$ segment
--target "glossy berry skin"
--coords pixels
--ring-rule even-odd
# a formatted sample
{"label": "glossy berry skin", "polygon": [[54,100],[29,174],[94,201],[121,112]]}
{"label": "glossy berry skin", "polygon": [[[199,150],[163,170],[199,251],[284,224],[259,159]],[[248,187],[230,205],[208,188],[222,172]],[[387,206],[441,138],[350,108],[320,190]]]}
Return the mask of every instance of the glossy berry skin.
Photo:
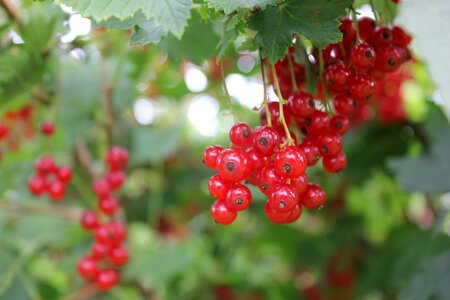
{"label": "glossy berry skin", "polygon": [[298,220],[300,217],[302,213],[302,208],[301,204],[297,204],[289,213],[285,220],[285,223],[292,223]]}
{"label": "glossy berry skin", "polygon": [[202,161],[208,168],[215,169],[217,165],[216,162],[217,158],[224,148],[218,145],[212,145],[205,148],[203,153],[203,157]]}
{"label": "glossy berry skin", "polygon": [[299,196],[303,194],[305,192],[308,185],[308,178],[306,174],[304,174],[292,180],[291,181],[291,186],[294,187],[294,188]]}
{"label": "glossy berry skin", "polygon": [[[268,105],[271,116],[271,118],[272,126],[277,127],[283,127],[282,123],[279,118],[280,118],[279,102],[269,102]],[[287,124],[290,125],[292,122],[292,114],[288,105],[283,105],[283,113]],[[260,115],[260,121],[261,125],[265,126],[268,125],[267,116],[266,112],[265,107],[261,110]]]}
{"label": "glossy berry skin", "polygon": [[89,210],[85,210],[82,214],[80,219],[80,223],[83,229],[90,231],[96,229],[99,225],[99,223],[97,215],[94,211]]}
{"label": "glossy berry skin", "polygon": [[351,95],[353,99],[360,102],[364,102],[370,100],[375,93],[376,87],[376,82],[372,76],[365,74],[358,74],[354,76],[350,89]]}
{"label": "glossy berry skin", "polygon": [[44,135],[50,136],[53,135],[55,129],[54,124],[54,123],[46,121],[47,122],[43,122],[40,127],[41,131]]}
{"label": "glossy berry skin", "polygon": [[58,180],[56,180],[47,185],[47,189],[49,196],[52,200],[56,201],[61,200],[65,193],[65,184]]}
{"label": "glossy berry skin", "polygon": [[357,105],[357,102],[352,99],[349,95],[343,94],[339,94],[334,98],[333,103],[336,113],[345,115],[350,113],[354,110]]}
{"label": "glossy berry skin", "polygon": [[9,130],[10,131],[8,126],[2,123],[0,123],[0,140],[2,140],[6,138],[9,134]]}
{"label": "glossy berry skin", "polygon": [[72,170],[70,167],[66,167],[62,166],[63,167],[59,167],[56,171],[56,177],[59,178],[57,179],[65,184],[70,182],[72,177]]}
{"label": "glossy berry skin", "polygon": [[356,31],[354,27],[353,26],[353,21],[349,19],[341,19],[341,24],[338,29],[342,32],[343,36],[343,37],[342,41],[344,45],[348,45],[350,46],[354,44],[356,40]]}
{"label": "glossy berry skin", "polygon": [[253,148],[247,148],[246,151],[252,164],[253,172],[259,173],[268,163],[269,165],[269,157],[264,156],[260,156]]}
{"label": "glossy berry skin", "polygon": [[375,50],[372,46],[367,43],[363,43],[356,45],[352,50],[350,55],[350,59],[353,66],[361,70],[365,70],[371,68],[375,65],[376,54]]}
{"label": "glossy berry skin", "polygon": [[385,27],[378,27],[372,35],[370,39],[370,43],[376,48],[386,46],[393,43],[393,37],[392,32],[389,28]]}
{"label": "glossy berry skin", "polygon": [[328,44],[322,51],[322,53],[323,59],[325,63],[326,64],[330,63],[336,60],[343,60],[344,58],[344,56],[341,48],[339,44]]}
{"label": "glossy berry skin", "polygon": [[228,190],[226,198],[225,203],[227,207],[228,208],[233,211],[241,211],[247,209],[250,205],[252,201],[252,196],[251,192],[248,187],[242,184],[237,184],[233,186]]}
{"label": "glossy berry skin", "polygon": [[106,161],[111,170],[121,170],[125,169],[127,165],[129,160],[129,156],[128,152],[124,149],[120,147],[116,146],[114,146],[109,149],[106,156]]}
{"label": "glossy berry skin", "polygon": [[398,48],[394,46],[390,45],[385,47],[381,47],[377,49],[377,55],[375,63],[375,68],[380,71],[385,72],[393,72],[399,68],[402,62],[402,56]]}
{"label": "glossy berry skin", "polygon": [[79,276],[84,279],[89,280],[95,279],[98,275],[99,274],[99,270],[97,265],[97,261],[94,258],[90,257],[84,257],[79,260],[79,261],[77,265],[77,271]]}
{"label": "glossy berry skin", "polygon": [[289,97],[288,101],[291,111],[294,116],[298,118],[302,118],[314,112],[315,110],[315,103],[313,98],[311,94],[301,91],[295,93]]}
{"label": "glossy berry skin", "polygon": [[119,170],[117,171],[112,171],[106,174],[106,180],[108,183],[111,190],[115,191],[121,188],[126,179],[126,176],[124,172]]}
{"label": "glossy berry skin", "polygon": [[337,93],[345,91],[350,83],[352,78],[352,70],[341,62],[338,63],[336,62],[327,67],[324,73],[324,79],[326,87],[330,92],[335,92]]}
{"label": "glossy berry skin", "polygon": [[286,146],[277,151],[274,160],[274,168],[277,173],[282,177],[289,178],[295,178],[305,173],[307,165],[307,161],[305,155],[302,150],[295,146]]}
{"label": "glossy berry skin", "polygon": [[105,270],[100,270],[99,273],[96,278],[95,282],[98,289],[102,291],[106,291],[111,289],[112,288],[117,284],[119,280],[119,277],[118,272],[112,269],[107,269]]}
{"label": "glossy berry skin", "polygon": [[392,29],[393,40],[393,44],[397,46],[405,46],[409,45],[412,40],[412,37],[407,33],[402,28],[398,26],[394,26]]}
{"label": "glossy berry skin", "polygon": [[44,176],[55,171],[56,166],[54,161],[52,157],[47,155],[48,156],[44,156],[39,160],[38,160],[35,166],[36,171],[40,176]]}
{"label": "glossy berry skin", "polygon": [[107,215],[112,215],[117,212],[117,211],[119,207],[119,201],[113,196],[109,195],[105,197],[98,200],[98,206],[103,213]]}
{"label": "glossy berry skin", "polygon": [[319,148],[316,144],[317,143],[307,142],[302,142],[302,144],[298,147],[304,152],[307,162],[307,166],[312,166],[316,164],[320,160],[321,156]]}
{"label": "glossy berry skin", "polygon": [[229,136],[230,140],[235,146],[242,147],[247,147],[251,145],[252,141],[252,131],[250,127],[250,126],[245,123],[235,123],[231,128],[229,132]]}
{"label": "glossy berry skin", "polygon": [[275,129],[271,127],[266,126],[257,127],[254,131],[253,136],[253,142],[252,140],[253,147],[258,154],[262,156],[271,156],[275,151],[278,146],[280,140],[279,135]]}
{"label": "glossy berry skin", "polygon": [[128,262],[129,256],[128,250],[124,247],[123,246],[119,246],[112,249],[108,257],[108,261],[112,264],[116,265],[117,266],[122,266]]}
{"label": "glossy berry skin", "polygon": [[209,181],[208,184],[208,189],[210,194],[215,198],[220,200],[224,200],[226,197],[228,191],[231,186],[231,184],[223,179],[221,176],[216,174],[216,175],[212,176]]}
{"label": "glossy berry skin", "polygon": [[94,234],[95,240],[100,243],[113,244],[120,244],[126,237],[126,231],[125,226],[119,223],[110,223],[108,224],[104,224],[97,227]]}
{"label": "glossy berry skin", "polygon": [[267,195],[271,194],[275,186],[282,183],[283,179],[273,167],[269,165],[266,165],[261,171],[258,177],[257,183],[259,188],[261,192]]}
{"label": "glossy berry skin", "polygon": [[367,17],[364,17],[358,20],[359,34],[360,32],[360,39],[364,41],[368,41],[370,39],[376,28],[376,24],[375,20],[372,19]]}
{"label": "glossy berry skin", "polygon": [[330,128],[332,132],[335,132],[342,136],[343,135],[345,135],[348,131],[350,127],[350,122],[348,118],[346,116],[342,115],[335,115],[331,120],[330,124]]}
{"label": "glossy berry skin", "polygon": [[295,190],[291,185],[285,184],[277,184],[274,188],[270,196],[269,200],[273,206],[273,209],[279,212],[287,212],[292,210],[298,202],[298,196]]}
{"label": "glossy berry skin", "polygon": [[265,202],[264,210],[266,215],[271,222],[278,224],[285,224],[288,218],[291,213],[290,211],[286,212],[280,212],[276,210],[275,209],[273,205],[270,201]]}
{"label": "glossy berry skin", "polygon": [[337,154],[338,155],[328,157],[324,157],[323,161],[322,161],[324,169],[330,173],[337,173],[345,169],[347,165],[347,160],[346,155],[342,152],[341,152]]}
{"label": "glossy berry skin", "polygon": [[94,192],[99,198],[103,198],[109,195],[111,191],[110,185],[109,184],[107,180],[102,178],[103,179],[99,179],[94,182],[92,187]]}
{"label": "glossy berry skin", "polygon": [[302,196],[301,195],[300,201],[302,205],[309,209],[313,209],[319,207],[324,204],[326,200],[326,196],[325,192],[319,185],[313,184],[309,184],[306,190]]}
{"label": "glossy berry skin", "polygon": [[224,180],[232,182],[238,182],[246,178],[250,174],[251,170],[251,162],[246,151],[241,148],[234,147],[223,150],[217,159],[217,166],[216,168],[218,173]]}
{"label": "glossy berry skin", "polygon": [[316,111],[310,115],[306,118],[305,119],[303,123],[302,131],[304,134],[311,135],[315,136],[320,134],[329,127],[330,118],[327,113],[320,111]]}
{"label": "glossy berry skin", "polygon": [[28,188],[32,194],[36,196],[40,196],[44,194],[46,191],[46,183],[44,178],[40,176],[33,176],[29,178],[28,183]]}
{"label": "glossy berry skin", "polygon": [[318,146],[322,156],[334,156],[338,154],[342,149],[343,145],[342,138],[339,134],[332,133],[330,132],[322,135],[318,138]]}
{"label": "glossy berry skin", "polygon": [[91,247],[91,256],[95,259],[101,259],[105,258],[110,255],[112,249],[111,245],[102,243],[94,242]]}
{"label": "glossy berry skin", "polygon": [[237,216],[237,212],[235,211],[230,210],[223,201],[220,201],[216,200],[211,206],[210,212],[215,222],[224,225],[229,225],[234,222]]}

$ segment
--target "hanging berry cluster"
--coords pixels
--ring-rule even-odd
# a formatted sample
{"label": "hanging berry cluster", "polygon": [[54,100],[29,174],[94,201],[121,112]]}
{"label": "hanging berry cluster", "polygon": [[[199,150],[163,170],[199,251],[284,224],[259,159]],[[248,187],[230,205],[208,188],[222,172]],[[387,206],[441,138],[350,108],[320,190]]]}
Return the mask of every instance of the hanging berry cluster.
{"label": "hanging berry cluster", "polygon": [[228,133],[233,146],[225,149],[217,144],[204,149],[203,160],[206,166],[216,170],[217,174],[211,177],[208,184],[209,192],[216,200],[211,207],[211,215],[217,223],[228,225],[236,219],[238,212],[247,209],[252,201],[251,191],[244,183],[255,185],[268,197],[265,207],[265,213],[271,221],[279,224],[293,222],[299,218],[303,208],[312,209],[321,207],[326,202],[326,194],[322,187],[309,181],[305,172],[307,168],[316,165],[322,157],[322,167],[329,173],[341,172],[347,165],[347,158],[343,151],[343,136],[351,125],[352,115],[356,110],[368,105],[376,91],[377,81],[381,80],[385,74],[396,71],[402,63],[410,59],[410,53],[407,47],[412,38],[398,25],[391,28],[376,25],[374,20],[362,17],[355,28],[353,21],[349,19],[342,19],[339,29],[343,34],[343,40],[338,44],[329,45],[322,50],[313,49],[310,56],[306,55],[310,67],[319,72],[311,73],[318,85],[314,96],[305,91],[306,83],[306,64],[297,63],[296,55],[298,44],[290,48],[286,57],[271,68],[270,79],[281,102],[266,102],[260,114],[260,126],[253,128],[244,123],[235,123]]}
{"label": "hanging berry cluster", "polygon": [[118,191],[122,186],[125,181],[126,176],[124,171],[128,163],[129,157],[128,153],[125,149],[118,147],[113,147],[108,150],[106,158],[108,169],[107,174],[102,178],[96,180],[93,184],[93,190],[98,198],[98,208],[100,213],[90,210],[85,210],[82,215],[80,221],[82,228],[92,233],[94,237],[90,254],[80,259],[77,267],[78,275],[86,281],[94,281],[98,289],[104,291],[108,290],[115,286],[119,281],[119,268],[123,266],[128,262],[129,256],[128,251],[123,244],[126,238],[127,233],[125,225],[121,222],[115,220],[115,214],[121,205],[113,193]]}

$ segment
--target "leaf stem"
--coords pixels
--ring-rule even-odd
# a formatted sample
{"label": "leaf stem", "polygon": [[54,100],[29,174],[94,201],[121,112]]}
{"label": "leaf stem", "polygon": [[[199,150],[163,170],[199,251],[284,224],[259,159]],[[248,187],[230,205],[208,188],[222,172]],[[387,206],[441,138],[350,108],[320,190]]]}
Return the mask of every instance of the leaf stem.
{"label": "leaf stem", "polygon": [[373,0],[369,0],[370,5],[372,9],[372,11],[374,15],[376,23],[379,24],[380,21],[379,18],[377,11],[375,10]]}
{"label": "leaf stem", "polygon": [[274,65],[271,65],[271,69],[273,74],[274,80],[275,90],[279,99],[279,112],[280,116],[279,119],[281,122],[285,131],[286,137],[286,141],[287,145],[295,145],[295,143],[291,136],[290,132],[285,119],[283,107],[285,100],[284,100],[280,89],[279,82]]}
{"label": "leaf stem", "polygon": [[325,83],[323,74],[325,65],[324,67],[323,53],[321,49],[319,51],[319,72],[320,82],[322,87],[323,97],[323,102],[325,109],[328,114],[331,114],[331,108],[328,102],[328,92]]}
{"label": "leaf stem", "polygon": [[291,77],[292,86],[294,91],[296,92],[300,89],[298,89],[296,77],[293,62],[291,57],[288,52],[287,57],[289,69]]}
{"label": "leaf stem", "polygon": [[271,113],[269,109],[268,102],[268,94],[266,77],[265,75],[264,62],[262,57],[260,53],[259,55],[260,59],[261,72],[263,84],[263,92],[264,94],[263,99],[263,103],[266,114],[268,125],[270,127],[272,127],[272,118]]}
{"label": "leaf stem", "polygon": [[221,59],[220,62],[220,68],[222,80],[222,84],[225,92],[229,108],[231,114],[233,119],[233,123],[235,123],[237,122],[235,114],[233,108],[230,95],[227,87],[224,72],[223,59]]}

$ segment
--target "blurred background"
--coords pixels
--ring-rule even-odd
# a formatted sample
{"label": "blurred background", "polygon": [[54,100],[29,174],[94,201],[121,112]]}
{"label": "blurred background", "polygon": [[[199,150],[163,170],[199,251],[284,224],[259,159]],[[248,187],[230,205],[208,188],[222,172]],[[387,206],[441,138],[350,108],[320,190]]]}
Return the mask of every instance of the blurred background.
{"label": "blurred background", "polygon": [[[201,163],[203,148],[213,144],[229,146],[228,133],[232,123],[222,88],[220,70],[214,58],[222,32],[223,22],[206,23],[201,10],[194,10],[181,40],[169,35],[157,46],[130,46],[131,28],[106,29],[64,5],[23,0],[15,3],[16,11],[0,9],[0,118],[10,129],[9,137],[0,141],[0,299],[368,299],[450,299],[450,241],[449,237],[450,181],[450,128],[445,112],[444,89],[440,83],[447,78],[449,36],[438,21],[439,5],[433,9],[409,0],[401,4],[398,21],[415,35],[413,46],[415,58],[379,85],[374,106],[360,112],[357,124],[345,138],[345,152],[348,157],[348,168],[337,176],[314,167],[308,175],[324,187],[328,196],[327,204],[318,211],[304,211],[299,221],[288,225],[273,225],[264,215],[264,198],[257,188],[252,188],[254,199],[251,208],[240,215],[234,224],[226,227],[215,224],[209,214],[212,197],[208,195],[207,181],[214,174]],[[78,220],[83,209],[95,207],[96,199],[91,189],[91,181],[79,153],[89,153],[88,168],[100,175],[106,170],[104,158],[109,145],[120,145],[130,152],[126,183],[119,194],[128,231],[127,245],[131,260],[122,270],[120,284],[107,293],[94,293],[76,274],[77,261],[89,251],[93,236],[80,227]],[[258,51],[241,50],[246,41],[239,38],[227,48],[224,63],[227,84],[238,119],[255,126],[259,123],[258,108],[264,98]],[[57,204],[46,197],[35,198],[28,190],[26,181],[34,172],[34,162],[48,152],[58,164],[73,166],[73,179],[63,200]],[[55,122],[55,134],[50,138],[41,135],[39,127],[43,121]],[[366,1],[356,1],[361,16],[373,14]],[[105,113],[105,103],[112,102],[111,114]],[[272,89],[270,99],[277,100]],[[115,129],[111,137],[107,128]]]}

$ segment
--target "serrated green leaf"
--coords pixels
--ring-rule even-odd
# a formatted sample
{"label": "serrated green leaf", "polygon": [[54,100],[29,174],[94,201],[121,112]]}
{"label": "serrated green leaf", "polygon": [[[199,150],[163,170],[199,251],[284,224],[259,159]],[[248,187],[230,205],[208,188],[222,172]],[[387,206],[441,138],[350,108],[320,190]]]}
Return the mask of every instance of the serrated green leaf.
{"label": "serrated green leaf", "polygon": [[264,8],[268,5],[274,5],[280,2],[280,0],[210,0],[206,2],[208,2],[209,6],[217,10],[223,10],[226,15],[238,9],[242,8],[246,8],[248,9],[256,7],[260,8]]}
{"label": "serrated green leaf", "polygon": [[216,56],[217,60],[220,60],[225,53],[225,52],[227,49],[229,44],[236,39],[237,35],[236,31],[233,29],[226,32],[223,37],[219,42],[216,48],[217,54],[216,52]]}
{"label": "serrated green leaf", "polygon": [[145,1],[141,0],[106,0],[102,1],[92,0],[63,0],[62,3],[71,7],[77,11],[85,17],[89,17],[99,21],[105,20],[111,17],[116,17],[120,19],[125,19],[130,17],[134,15],[137,11],[141,10],[143,6]]}
{"label": "serrated green leaf", "polygon": [[306,0],[302,1],[290,0],[278,8],[273,7],[263,10],[252,16],[249,21],[249,26],[258,32],[255,38],[255,43],[261,47],[263,56],[268,58],[270,63],[274,63],[278,60],[284,57],[288,47],[292,44],[292,37],[295,32],[307,37],[316,47],[323,48],[326,44],[339,42],[342,38],[342,34],[338,29],[339,24],[338,17],[346,15],[345,9],[351,5],[352,0]]}
{"label": "serrated green leaf", "polygon": [[136,25],[144,23],[148,21],[148,18],[142,13],[144,12],[138,11],[134,16],[122,20],[116,17],[111,17],[105,20],[101,21],[96,21],[94,20],[91,25],[95,28],[101,28],[105,27],[110,29],[114,29],[125,30],[134,28]]}
{"label": "serrated green leaf", "polygon": [[149,21],[136,25],[135,29],[135,33],[131,37],[131,44],[138,44],[142,45],[159,43],[163,37],[168,33],[161,27],[156,25],[154,21]]}

